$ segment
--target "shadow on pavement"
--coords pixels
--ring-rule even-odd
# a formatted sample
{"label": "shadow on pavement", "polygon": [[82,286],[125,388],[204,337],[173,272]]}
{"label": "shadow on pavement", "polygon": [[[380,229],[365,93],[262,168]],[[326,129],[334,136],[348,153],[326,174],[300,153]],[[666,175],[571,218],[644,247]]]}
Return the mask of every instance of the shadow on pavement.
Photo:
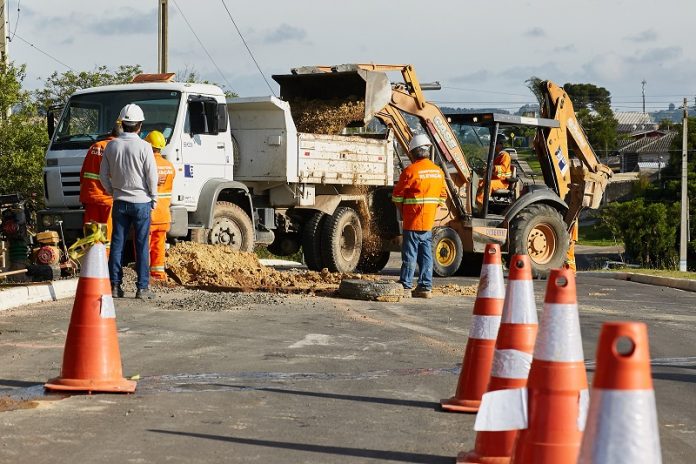
{"label": "shadow on pavement", "polygon": [[5,379],[0,379],[0,387],[4,386],[9,387],[29,387],[37,385],[43,385],[45,382],[29,381],[25,381]]}
{"label": "shadow on pavement", "polygon": [[440,404],[436,402],[397,399],[395,398],[386,398],[363,396],[328,393],[318,392],[302,391],[263,387],[254,387],[239,385],[230,385],[214,384],[220,386],[258,391],[263,391],[275,393],[289,394],[322,398],[345,400],[391,405],[423,408],[436,410],[440,411]]}
{"label": "shadow on pavement", "polygon": [[297,443],[244,438],[188,432],[173,431],[154,429],[147,429],[151,432],[221,441],[226,442],[291,450],[339,455],[375,459],[386,461],[394,461],[412,463],[435,464],[446,463],[450,464],[454,461],[452,456],[444,456],[383,450],[376,450],[353,448],[334,446]]}

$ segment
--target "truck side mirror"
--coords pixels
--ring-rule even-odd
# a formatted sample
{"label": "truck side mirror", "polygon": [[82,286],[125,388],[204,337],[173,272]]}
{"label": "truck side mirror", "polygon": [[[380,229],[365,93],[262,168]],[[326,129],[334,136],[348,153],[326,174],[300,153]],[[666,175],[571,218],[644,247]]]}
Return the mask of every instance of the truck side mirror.
{"label": "truck side mirror", "polygon": [[217,109],[216,116],[214,120],[214,132],[215,134],[226,131],[228,123],[228,118],[227,107],[226,103],[217,103]]}
{"label": "truck side mirror", "polygon": [[52,138],[55,131],[56,121],[56,114],[54,110],[50,108],[47,112],[46,116],[47,120],[47,129],[49,141]]}
{"label": "truck side mirror", "polygon": [[218,104],[215,99],[207,97],[193,97],[189,99],[188,106],[190,129],[192,135],[199,134],[207,134],[216,135],[227,128],[227,113],[225,104]]}

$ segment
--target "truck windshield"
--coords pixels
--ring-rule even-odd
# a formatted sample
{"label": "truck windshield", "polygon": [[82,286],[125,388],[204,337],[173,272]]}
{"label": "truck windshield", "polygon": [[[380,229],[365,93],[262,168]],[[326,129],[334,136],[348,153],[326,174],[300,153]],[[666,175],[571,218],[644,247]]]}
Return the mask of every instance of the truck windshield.
{"label": "truck windshield", "polygon": [[63,113],[52,142],[51,148],[55,150],[74,149],[87,149],[96,141],[104,139],[109,135],[122,108],[129,103],[134,103],[140,106],[144,112],[145,118],[140,135],[143,137],[153,130],[161,131],[168,143],[173,131],[180,102],[180,92],[165,90],[129,90],[123,91],[102,92],[79,95],[72,97]]}

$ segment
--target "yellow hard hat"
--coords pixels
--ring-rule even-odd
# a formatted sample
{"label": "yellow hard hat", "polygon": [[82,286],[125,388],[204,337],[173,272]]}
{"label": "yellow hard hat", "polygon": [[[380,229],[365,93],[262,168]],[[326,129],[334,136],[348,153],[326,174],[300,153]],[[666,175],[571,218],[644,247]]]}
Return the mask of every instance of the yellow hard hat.
{"label": "yellow hard hat", "polygon": [[145,141],[149,142],[153,147],[161,150],[166,146],[166,142],[165,138],[161,132],[154,130],[149,133],[145,139]]}

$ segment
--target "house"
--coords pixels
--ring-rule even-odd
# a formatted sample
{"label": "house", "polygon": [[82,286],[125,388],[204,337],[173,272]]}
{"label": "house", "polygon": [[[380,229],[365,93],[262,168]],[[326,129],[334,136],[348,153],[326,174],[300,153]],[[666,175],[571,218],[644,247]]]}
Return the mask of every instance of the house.
{"label": "house", "polygon": [[636,171],[650,175],[654,175],[664,168],[670,157],[670,148],[673,141],[677,135],[676,131],[649,129],[650,130],[636,131],[632,132],[626,138],[619,140],[618,156],[620,172],[631,172]]}
{"label": "house", "polygon": [[614,116],[618,123],[617,130],[618,134],[627,134],[644,131],[657,130],[660,125],[654,122],[649,114],[640,112],[614,112]]}

